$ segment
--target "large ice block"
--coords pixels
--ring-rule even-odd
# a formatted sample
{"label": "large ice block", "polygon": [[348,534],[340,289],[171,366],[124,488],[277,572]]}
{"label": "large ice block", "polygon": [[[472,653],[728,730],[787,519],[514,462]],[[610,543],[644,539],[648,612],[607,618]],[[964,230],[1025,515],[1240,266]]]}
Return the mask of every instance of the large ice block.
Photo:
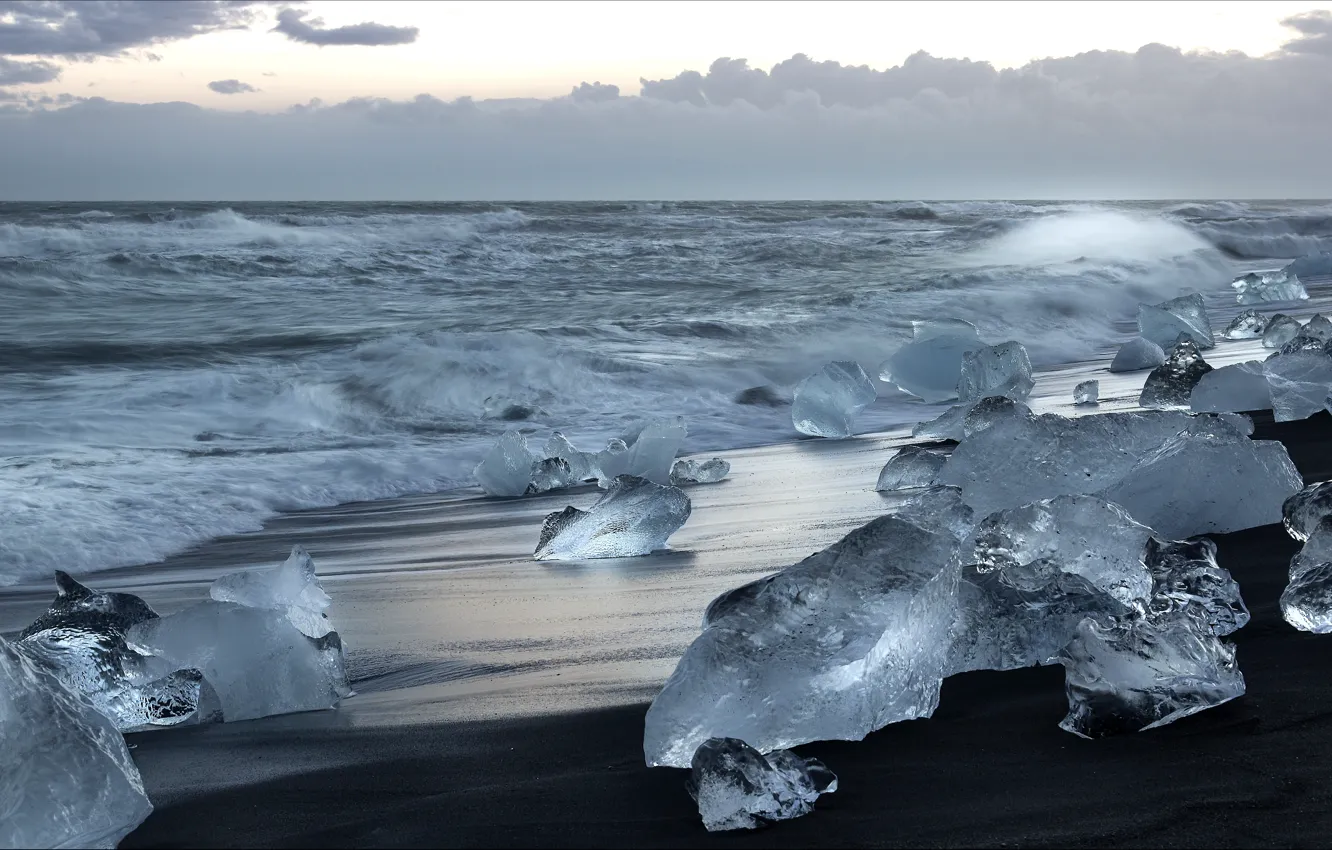
{"label": "large ice block", "polygon": [[138,769],[130,757],[123,737],[112,722],[67,687],[40,663],[0,636],[0,792],[0,848],[114,848],[152,812]]}
{"label": "large ice block", "polygon": [[1191,391],[1203,377],[1213,369],[1203,360],[1194,341],[1185,334],[1180,334],[1166,362],[1152,371],[1147,378],[1139,400],[1140,407],[1152,408],[1189,407]]}
{"label": "large ice block", "polygon": [[888,491],[929,486],[947,459],[947,455],[942,452],[921,447],[908,445],[900,448],[881,470],[875,487],[876,491]]}
{"label": "large ice block", "polygon": [[859,364],[853,361],[835,361],[827,364],[818,372],[801,381],[795,389],[792,410],[792,420],[795,428],[803,434],[832,438],[845,438],[854,434],[854,418],[877,398],[877,394],[872,383]]}
{"label": "large ice block", "polygon": [[1156,343],[1141,337],[1136,337],[1122,345],[1113,359],[1108,369],[1111,373],[1120,373],[1152,369],[1164,363],[1167,358],[1164,349]]}
{"label": "large ice block", "polygon": [[1195,412],[1238,412],[1268,410],[1272,408],[1272,397],[1263,361],[1254,360],[1229,365],[1215,369],[1203,375],[1190,393],[1189,400],[1190,409]]}
{"label": "large ice block", "polygon": [[998,345],[976,349],[963,354],[961,372],[958,383],[958,398],[963,403],[972,403],[991,396],[1002,396],[1021,401],[1029,396],[1034,386],[1030,361],[1024,345],[1015,341],[1008,341]]}
{"label": "large ice block", "polygon": [[673,465],[670,477],[670,483],[676,486],[687,484],[715,483],[724,479],[730,471],[730,463],[720,458],[712,458],[704,461],[688,459],[677,460]]}
{"label": "large ice block", "polygon": [[214,581],[209,589],[210,597],[217,602],[231,602],[248,607],[274,610],[285,614],[292,625],[308,637],[319,638],[334,630],[326,613],[332,602],[318,578],[312,558],[302,545],[294,545],[288,558],[275,569],[241,571],[225,574]]}
{"label": "large ice block", "polygon": [[644,741],[646,764],[685,767],[703,742],[714,737],[738,737],[765,753],[815,740],[857,740],[888,723],[930,715],[937,705],[956,600],[959,542],[971,526],[972,515],[954,488],[929,488],[907,502],[895,513],[873,520],[826,549],[785,570],[723,594],[708,607],[702,634],[691,644],[647,713]]}
{"label": "large ice block", "polygon": [[1269,387],[1274,419],[1278,422],[1293,421],[1307,418],[1324,409],[1332,392],[1332,358],[1320,350],[1305,350],[1275,355],[1264,362],[1263,368]]}
{"label": "large ice block", "polygon": [[1267,319],[1254,309],[1247,309],[1236,316],[1223,332],[1223,337],[1232,340],[1261,338],[1267,326]]}
{"label": "large ice block", "polygon": [[957,398],[958,381],[961,374],[963,357],[966,353],[985,347],[973,325],[960,320],[949,319],[935,321],[913,322],[914,340],[901,347],[880,366],[880,379],[928,402],[948,401]]}
{"label": "large ice block", "polygon": [[1236,301],[1240,304],[1251,304],[1305,300],[1310,298],[1298,276],[1286,269],[1277,271],[1259,272],[1250,272],[1236,278],[1231,285],[1236,291]]}
{"label": "large ice block", "polygon": [[1200,349],[1214,348],[1211,325],[1204,306],[1202,294],[1193,293],[1152,305],[1140,304],[1138,315],[1139,335],[1167,351],[1176,345],[1176,341],[1181,333],[1188,335]]}
{"label": "large ice block", "polygon": [[705,827],[709,832],[760,827],[775,821],[799,817],[813,810],[815,800],[822,794],[837,791],[837,777],[816,759],[804,759],[787,750],[780,750],[763,755],[743,741],[735,738],[711,738],[701,744],[691,760],[692,773],[686,788],[697,803]]}
{"label": "large ice block", "polygon": [[1295,319],[1284,314],[1278,313],[1269,317],[1267,325],[1263,333],[1262,340],[1263,347],[1270,349],[1279,349],[1299,334],[1303,326]]}
{"label": "large ice block", "polygon": [[535,560],[560,560],[629,557],[645,555],[665,547],[667,539],[684,524],[691,512],[690,498],[679,487],[656,484],[640,477],[624,475],[613,480],[607,490],[589,510],[583,511],[571,506],[546,517],[534,555]]}
{"label": "large ice block", "polygon": [[533,464],[540,459],[529,449],[526,437],[518,430],[508,430],[502,435],[475,469],[474,474],[479,484],[487,495],[499,497],[517,497],[526,494],[532,479]]}

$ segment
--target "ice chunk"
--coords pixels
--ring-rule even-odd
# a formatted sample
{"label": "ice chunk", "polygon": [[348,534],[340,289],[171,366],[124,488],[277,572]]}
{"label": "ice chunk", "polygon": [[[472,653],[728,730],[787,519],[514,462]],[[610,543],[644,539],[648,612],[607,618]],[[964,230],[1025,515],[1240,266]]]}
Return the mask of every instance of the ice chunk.
{"label": "ice chunk", "polygon": [[1237,291],[1236,300],[1239,304],[1253,304],[1269,302],[1296,301],[1310,298],[1297,275],[1288,271],[1288,267],[1280,271],[1262,272],[1250,272],[1235,279],[1230,286]]}
{"label": "ice chunk", "polygon": [[1109,366],[1109,372],[1116,373],[1139,371],[1154,368],[1164,363],[1166,359],[1165,351],[1156,343],[1141,337],[1136,337],[1122,345]]}
{"label": "ice chunk", "polygon": [[16,648],[39,662],[73,691],[80,694],[122,731],[132,731],[211,719],[208,705],[201,712],[204,688],[199,670],[177,670],[128,646],[125,634],[135,624],[158,617],[142,599],[131,594],[94,591],[62,572],[56,571],[57,595],[46,613],[20,633]]}
{"label": "ice chunk", "polygon": [[1301,420],[1315,414],[1328,404],[1328,397],[1332,389],[1332,358],[1320,351],[1297,351],[1271,357],[1262,365],[1269,386],[1274,418],[1277,422]]}
{"label": "ice chunk", "polygon": [[938,472],[947,460],[947,454],[938,451],[910,445],[900,448],[881,470],[875,487],[876,491],[886,491],[929,486]]}
{"label": "ice chunk", "polygon": [[963,355],[961,373],[958,384],[958,397],[964,403],[975,402],[987,397],[1002,396],[1021,401],[1029,396],[1034,384],[1031,378],[1031,365],[1026,350],[1018,341],[1008,341],[995,346],[977,349]]}
{"label": "ice chunk", "polygon": [[1058,658],[1065,667],[1065,683],[1070,709],[1059,726],[1086,739],[1155,728],[1238,697],[1245,692],[1245,682],[1236,662],[1235,647],[1219,639],[1200,616],[1186,611],[1157,618],[1129,617],[1100,622],[1090,616],[1078,625],[1075,636]]}
{"label": "ice chunk", "polygon": [[[622,462],[622,466],[616,468],[616,476],[626,474],[640,477],[657,484],[668,484],[675,457],[688,432],[684,418],[677,416],[672,418],[655,420],[648,423],[641,429],[622,457],[615,459]],[[609,487],[614,478],[603,468],[603,475],[598,484],[604,489]]]}
{"label": "ice chunk", "polygon": [[210,597],[217,602],[231,602],[248,607],[274,610],[284,613],[292,625],[308,637],[319,638],[333,631],[326,612],[332,603],[318,578],[312,558],[302,545],[294,545],[287,560],[274,569],[240,571],[222,575],[210,585]]}
{"label": "ice chunk", "polygon": [[1302,326],[1298,321],[1284,314],[1278,313],[1270,316],[1262,337],[1262,346],[1269,349],[1278,349],[1294,338],[1300,333]]}
{"label": "ice chunk", "polygon": [[707,831],[716,831],[757,828],[774,821],[799,817],[813,810],[815,800],[822,794],[837,791],[837,777],[816,759],[804,759],[787,750],[772,751],[766,757],[741,740],[733,738],[711,738],[701,744],[692,759],[692,770],[687,789],[698,805],[700,815]]}
{"label": "ice chunk", "polygon": [[665,546],[667,539],[685,523],[691,512],[690,498],[679,487],[656,484],[639,477],[625,475],[615,478],[607,490],[587,512],[571,506],[547,516],[534,555],[535,560],[559,560],[628,557],[646,555]]}
{"label": "ice chunk", "polygon": [[961,320],[950,320],[913,322],[914,340],[900,348],[880,366],[880,379],[928,402],[948,401],[958,397],[958,381],[961,374],[963,357],[966,353],[985,347],[974,326]]}
{"label": "ice chunk", "polygon": [[1332,336],[1332,322],[1320,314],[1315,314],[1310,320],[1300,327],[1299,332],[1289,340],[1277,347],[1277,354],[1286,354],[1305,351],[1323,351],[1325,345]]}
{"label": "ice chunk", "polygon": [[765,752],[816,740],[857,740],[888,723],[931,715],[938,702],[956,597],[959,542],[971,525],[971,515],[954,488],[931,488],[905,503],[899,512],[870,521],[828,548],[783,571],[722,595],[709,606],[703,632],[690,646],[646,715],[644,746],[647,765],[687,766],[702,742],[713,737],[737,737]]}
{"label": "ice chunk", "polygon": [[553,457],[543,459],[534,463],[531,472],[531,479],[525,492],[529,495],[541,494],[554,490],[567,488],[581,483],[581,479],[574,474],[568,462],[564,458]]}
{"label": "ice chunk", "polygon": [[720,458],[713,458],[705,461],[689,460],[679,460],[675,462],[670,475],[670,483],[677,486],[688,484],[714,483],[723,480],[730,471],[730,463]]}
{"label": "ice chunk", "polygon": [[1164,541],[1153,537],[1148,539],[1143,560],[1153,579],[1153,588],[1148,610],[1149,616],[1157,619],[1183,612],[1203,619],[1213,634],[1220,636],[1231,634],[1249,622],[1250,614],[1240,594],[1239,585],[1228,572],[1216,563],[1216,545],[1204,536],[1181,541]]}
{"label": "ice chunk", "polygon": [[1191,392],[1203,376],[1212,371],[1212,367],[1203,360],[1194,342],[1186,334],[1181,334],[1165,363],[1155,369],[1149,374],[1139,399],[1140,406],[1148,408],[1189,407]]}
{"label": "ice chunk", "polygon": [[517,497],[526,494],[532,479],[533,464],[540,459],[529,449],[526,437],[518,430],[508,430],[501,436],[475,470],[474,474],[479,484],[487,495],[499,497]]}
{"label": "ice chunk", "polygon": [[949,440],[962,440],[964,433],[964,420],[972,407],[968,405],[954,405],[950,407],[933,420],[919,423],[913,427],[912,436],[919,439],[936,441]]}
{"label": "ice chunk", "polygon": [[596,454],[578,451],[561,431],[555,431],[545,445],[543,453],[546,459],[557,458],[564,460],[568,466],[570,477],[579,482],[597,478],[599,471],[596,466]]}
{"label": "ice chunk", "polygon": [[608,487],[611,482],[620,475],[626,474],[631,460],[628,446],[622,439],[614,438],[608,441],[607,448],[596,454],[595,467],[599,473],[598,478],[599,486]]}
{"label": "ice chunk", "polygon": [[1289,534],[1297,541],[1306,541],[1318,526],[1323,517],[1332,515],[1332,482],[1323,482],[1304,487],[1286,499],[1282,506],[1283,524]]}
{"label": "ice chunk", "polygon": [[1310,254],[1292,261],[1281,270],[1289,275],[1295,275],[1306,278],[1332,276],[1332,253],[1322,252],[1323,253]]}
{"label": "ice chunk", "polygon": [[116,726],[15,645],[0,636],[0,749],[5,764],[0,771],[0,848],[114,848],[152,812],[140,775]]}
{"label": "ice chunk", "polygon": [[1193,293],[1153,305],[1140,304],[1138,315],[1139,336],[1153,342],[1165,351],[1176,345],[1177,339],[1181,333],[1188,335],[1201,350],[1214,347],[1210,322],[1206,312],[1201,294]]}
{"label": "ice chunk", "polygon": [[844,438],[853,435],[853,422],[856,415],[875,400],[877,395],[872,383],[859,364],[853,361],[835,361],[827,364],[818,372],[800,382],[795,389],[792,410],[792,420],[796,429],[804,434],[832,438]]}
{"label": "ice chunk", "polygon": [[1332,517],[1324,515],[1320,517],[1301,550],[1292,559],[1289,571],[1290,582],[1279,600],[1283,616],[1289,624],[1300,630],[1321,634],[1332,633]]}
{"label": "ice chunk", "polygon": [[306,636],[293,624],[284,611],[206,600],[172,615],[139,623],[129,630],[128,641],[134,649],[166,660],[176,667],[198,669],[219,698],[223,720],[228,722],[288,713],[331,708],[351,692],[347,681],[340,638],[334,630],[317,639]]}
{"label": "ice chunk", "polygon": [[1249,309],[1240,313],[1227,327],[1223,333],[1224,338],[1232,340],[1261,338],[1267,326],[1267,319],[1255,310]]}
{"label": "ice chunk", "polygon": [[1081,382],[1074,388],[1073,399],[1075,405],[1094,405],[1098,403],[1099,393],[1099,382],[1095,380]]}
{"label": "ice chunk", "polygon": [[1189,407],[1195,412],[1235,412],[1267,410],[1272,408],[1272,398],[1263,362],[1255,360],[1228,365],[1208,372],[1201,377],[1189,395]]}

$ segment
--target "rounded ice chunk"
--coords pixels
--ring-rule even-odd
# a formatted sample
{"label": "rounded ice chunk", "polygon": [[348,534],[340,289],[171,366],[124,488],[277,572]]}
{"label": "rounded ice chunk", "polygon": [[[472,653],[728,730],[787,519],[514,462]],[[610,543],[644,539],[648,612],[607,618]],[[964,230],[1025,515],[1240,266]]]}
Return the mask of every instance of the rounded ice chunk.
{"label": "rounded ice chunk", "polygon": [[1073,401],[1075,405],[1094,405],[1098,404],[1099,394],[1099,382],[1096,380],[1087,380],[1079,383],[1075,388],[1073,394]]}
{"label": "rounded ice chunk", "polygon": [[1193,293],[1168,300],[1156,305],[1139,304],[1138,317],[1139,335],[1155,343],[1166,351],[1175,345],[1178,337],[1181,333],[1187,334],[1200,349],[1209,349],[1215,346],[1209,319],[1206,312],[1202,295],[1198,293]]}
{"label": "rounded ice chunk", "polygon": [[829,438],[847,438],[854,433],[854,418],[878,397],[873,384],[859,364],[853,361],[833,361],[824,366],[820,371],[802,380],[795,388],[792,409],[792,420],[795,428],[804,434]]}
{"label": "rounded ice chunk", "polygon": [[1116,373],[1138,371],[1155,368],[1165,362],[1166,355],[1162,347],[1151,341],[1140,337],[1136,337],[1122,345],[1109,366],[1109,372]]}
{"label": "rounded ice chunk", "polygon": [[801,816],[813,810],[815,800],[822,794],[837,791],[837,777],[817,759],[804,759],[787,750],[779,750],[763,755],[743,741],[735,738],[711,738],[700,745],[691,762],[692,773],[685,787],[697,803],[700,815],[707,831],[751,829],[777,821]]}
{"label": "rounded ice chunk", "polygon": [[1223,337],[1230,340],[1261,338],[1267,325],[1267,319],[1255,310],[1249,309],[1239,313],[1226,328],[1223,333]]}
{"label": "rounded ice chunk", "polygon": [[510,498],[525,495],[531,482],[533,464],[540,459],[529,449],[526,437],[519,431],[510,429],[502,435],[475,469],[474,474],[481,488],[490,496]]}
{"label": "rounded ice chunk", "polygon": [[1030,361],[1024,345],[1015,341],[1008,341],[995,346],[981,348],[963,354],[961,374],[958,383],[958,398],[964,403],[975,402],[987,397],[1004,396],[1021,402],[1029,396],[1034,386]]}
{"label": "rounded ice chunk", "polygon": [[900,448],[881,470],[875,487],[876,491],[890,491],[911,488],[930,486],[935,476],[947,460],[946,453],[917,446],[908,445]]}
{"label": "rounded ice chunk", "polygon": [[966,353],[985,347],[974,325],[958,319],[913,322],[914,340],[901,347],[880,366],[880,379],[928,402],[942,402],[957,398],[963,358]]}

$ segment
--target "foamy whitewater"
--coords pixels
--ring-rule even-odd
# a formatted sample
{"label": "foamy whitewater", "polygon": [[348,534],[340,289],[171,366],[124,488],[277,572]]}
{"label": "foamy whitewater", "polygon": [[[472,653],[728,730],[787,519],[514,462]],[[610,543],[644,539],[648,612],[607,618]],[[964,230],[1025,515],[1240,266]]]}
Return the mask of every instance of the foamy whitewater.
{"label": "foamy whitewater", "polygon": [[[1332,205],[1304,203],[1041,204],[1039,202],[422,205],[418,204],[78,205],[0,204],[0,584],[47,578],[55,568],[81,572],[152,562],[218,535],[253,530],[277,512],[470,485],[472,468],[496,436],[516,424],[540,437],[560,428],[582,448],[597,449],[647,416],[685,415],[690,427],[687,452],[795,439],[788,408],[737,404],[738,391],[767,384],[782,394],[829,359],[857,359],[869,372],[910,335],[910,320],[951,315],[974,322],[988,341],[1021,340],[1037,367],[1104,357],[1132,333],[1137,304],[1202,290],[1218,317],[1236,309],[1228,281],[1238,271],[1278,267],[1290,258],[1332,247]],[[936,410],[880,385],[881,397],[857,422],[862,431],[930,418]],[[519,423],[492,416],[517,405],[532,414]]]}

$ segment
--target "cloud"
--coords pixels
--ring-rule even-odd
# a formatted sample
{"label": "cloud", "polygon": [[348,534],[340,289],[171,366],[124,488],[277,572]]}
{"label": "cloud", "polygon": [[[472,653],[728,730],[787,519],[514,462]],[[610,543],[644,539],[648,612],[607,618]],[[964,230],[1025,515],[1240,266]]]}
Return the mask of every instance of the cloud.
{"label": "cloud", "polygon": [[1332,11],[1324,10],[1315,10],[1292,16],[1283,20],[1282,25],[1296,30],[1300,35],[1295,39],[1283,45],[1283,50],[1293,53],[1308,53],[1332,56]]}
{"label": "cloud", "polygon": [[46,83],[57,79],[60,73],[59,67],[46,62],[21,62],[0,57],[0,86]]}
{"label": "cloud", "polygon": [[385,46],[415,43],[420,30],[415,27],[397,27],[368,22],[334,28],[323,28],[323,20],[316,18],[306,21],[307,12],[294,9],[283,9],[277,16],[278,24],[272,31],[281,33],[292,41],[319,46]]}
{"label": "cloud", "polygon": [[603,84],[598,81],[591,84],[584,82],[573,88],[569,97],[575,101],[584,102],[602,102],[618,98],[620,94],[619,86],[611,84]]}
{"label": "cloud", "polygon": [[149,46],[225,29],[242,28],[254,20],[256,3],[230,0],[82,0],[75,2],[56,0],[6,0],[0,4],[0,56],[42,56],[81,59],[119,54],[130,48]]}
{"label": "cloud", "polygon": [[206,86],[213,92],[224,95],[230,95],[256,92],[260,90],[236,79],[229,79],[209,82]]}

